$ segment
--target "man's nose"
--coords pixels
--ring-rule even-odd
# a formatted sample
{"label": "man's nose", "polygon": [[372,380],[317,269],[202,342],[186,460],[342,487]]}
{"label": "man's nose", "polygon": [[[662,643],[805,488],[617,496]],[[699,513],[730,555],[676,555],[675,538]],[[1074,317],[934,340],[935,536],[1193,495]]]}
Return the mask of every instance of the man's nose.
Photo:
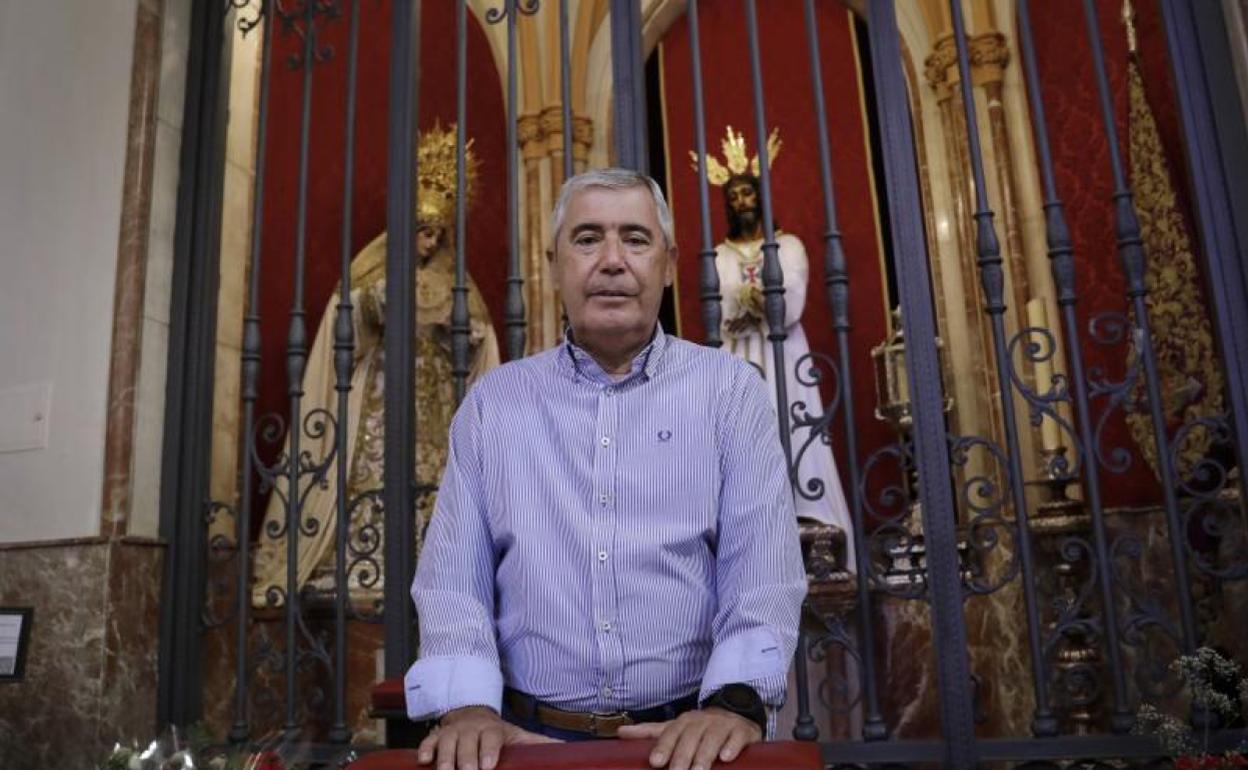
{"label": "man's nose", "polygon": [[624,270],[624,257],[623,244],[617,236],[611,235],[603,239],[603,247],[599,263],[599,269],[605,272],[618,272]]}

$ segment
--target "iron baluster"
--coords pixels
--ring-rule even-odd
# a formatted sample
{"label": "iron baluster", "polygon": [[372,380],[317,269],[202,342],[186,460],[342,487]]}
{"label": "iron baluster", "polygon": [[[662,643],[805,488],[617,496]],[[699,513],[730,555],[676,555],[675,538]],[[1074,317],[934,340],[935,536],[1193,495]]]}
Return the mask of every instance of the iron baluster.
{"label": "iron baluster", "polygon": [[506,141],[508,192],[508,235],[509,241],[507,286],[504,307],[504,318],[509,360],[517,360],[525,355],[525,308],[522,294],[523,280],[521,273],[519,251],[518,194],[518,132],[517,51],[516,28],[519,13],[532,14],[538,10],[537,0],[505,0],[504,11],[500,15],[492,9],[486,18],[492,24],[505,16],[507,25],[507,137]]}
{"label": "iron baluster", "polygon": [[813,0],[804,0],[804,12],[810,55],[812,84],[818,131],[821,182],[826,226],[824,266],[825,284],[838,344],[840,386],[845,434],[845,441],[851,491],[851,512],[854,531],[848,534],[855,553],[857,568],[857,602],[861,658],[865,663],[860,670],[866,708],[863,736],[866,740],[881,740],[887,736],[887,729],[880,712],[875,677],[874,630],[872,626],[870,589],[866,565],[869,559],[865,546],[865,530],[859,481],[859,464],[851,370],[849,306],[849,282],[842,240],[838,225],[833,185],[832,166],[821,66],[822,59]]}
{"label": "iron baluster", "polygon": [[1084,11],[1102,115],[1103,127],[1106,133],[1115,188],[1113,196],[1118,255],[1128,285],[1127,296],[1135,317],[1135,340],[1142,364],[1155,440],[1158,466],[1174,565],[1183,654],[1192,654],[1196,645],[1196,633],[1185,547],[1186,538],[1179,512],[1169,440],[1163,412],[1159,378],[1153,350],[1146,303],[1145,258],[1138,219],[1134,208],[1132,191],[1125,177],[1114,121],[1114,116],[1095,6],[1090,0],[1084,0]]}
{"label": "iron baluster", "polygon": [[[791,443],[784,344],[787,338],[785,321],[784,279],[775,235],[763,89],[760,50],[755,0],[746,0],[746,22],[748,37],[761,199],[764,239],[762,246],[764,265],[762,275],[764,300],[769,339],[773,352],[779,433],[791,485],[796,485],[796,470]],[[800,631],[795,662],[798,713],[795,737],[806,740],[817,740],[818,732],[810,712],[805,644],[805,631]],[[700,162],[705,163],[704,153]]]}
{"label": "iron baluster", "polygon": [[977,758],[966,631],[962,614],[963,589],[957,552],[956,510],[949,482],[950,459],[944,416],[929,268],[926,254],[911,121],[894,1],[876,0],[868,5],[868,30],[890,216],[890,228],[898,265],[898,285],[902,302],[904,331],[907,342],[907,364],[913,408],[913,442],[927,553],[928,589],[936,656],[945,765],[953,767],[972,767]]}
{"label": "iron baluster", "polygon": [[[455,263],[450,322],[452,370],[455,404],[459,404],[464,396],[468,371],[469,319],[465,262],[466,213],[466,140],[467,0],[459,0],[456,4],[456,180],[456,198],[454,227],[455,249]],[[509,203],[514,195],[509,194]],[[514,186],[508,189],[514,193]]]}
{"label": "iron baluster", "polygon": [[976,243],[981,282],[991,322],[1001,403],[1008,453],[1009,479],[1014,506],[1031,656],[1036,705],[1032,723],[1032,732],[1038,736],[1051,736],[1057,734],[1057,720],[1050,709],[1039,614],[1036,597],[1031,535],[1023,483],[1020,450],[1011,383],[1007,369],[1009,359],[1003,315],[1006,308],[1003,300],[1004,278],[999,244],[993,223],[994,214],[989,207],[980,146],[965,29],[960,1],[950,0],[962,95],[974,182],[977,209],[974,215],[977,223]]}
{"label": "iron baluster", "polygon": [[1111,729],[1118,734],[1128,731],[1134,722],[1134,716],[1128,709],[1125,672],[1122,659],[1109,549],[1096,454],[1093,448],[1095,440],[1085,370],[1080,329],[1075,309],[1078,298],[1075,283],[1075,266],[1072,243],[1061,200],[1056,189],[1049,138],[1030,22],[1029,0],[1019,0],[1017,10],[1020,45],[1045,198],[1044,207],[1048,253],[1066,338],[1068,358],[1074,387],[1076,417],[1078,424],[1079,466],[1082,471],[1093,528],[1097,578],[1114,690]]}
{"label": "iron baluster", "polygon": [[644,68],[641,45],[642,0],[608,0],[608,12],[610,24],[613,92],[613,114],[617,165],[648,174],[649,166]]}
{"label": "iron baluster", "polygon": [[[238,528],[238,585],[236,601],[236,647],[234,717],[228,736],[231,743],[241,743],[248,738],[250,731],[247,703],[249,672],[248,661],[249,615],[251,596],[250,580],[253,455],[248,446],[251,441],[261,364],[261,334],[259,308],[259,287],[261,274],[263,209],[268,115],[273,50],[275,46],[273,14],[265,12],[262,19],[264,26],[261,44],[264,49],[261,66],[257,127],[256,171],[252,204],[252,224],[247,308],[243,323],[241,363],[241,385],[243,446],[240,452],[241,483],[240,514]],[[262,21],[258,18],[244,33]]]}
{"label": "iron baluster", "polygon": [[417,63],[419,59],[419,3],[409,0],[395,0],[392,8],[388,130],[386,300],[384,354],[384,407],[386,419],[383,476],[385,658],[385,674],[389,677],[401,677],[414,656],[413,607],[407,591],[414,569],[414,447],[415,443],[414,376],[415,367],[413,333],[415,329],[413,247],[414,178],[418,171],[415,149],[418,103]]}
{"label": "iron baluster", "polygon": [[346,609],[349,593],[347,574],[347,553],[351,512],[347,496],[349,464],[347,418],[355,344],[351,292],[351,264],[354,164],[354,149],[358,46],[359,0],[351,0],[351,12],[347,69],[347,90],[345,116],[343,208],[341,236],[341,278],[334,330],[335,371],[337,398],[337,426],[336,500],[335,598],[334,720],[329,732],[331,743],[345,744],[350,740],[350,731],[346,723],[347,614]]}
{"label": "iron baluster", "polygon": [[776,375],[777,412],[781,441],[791,480],[793,476],[792,450],[789,424],[787,384],[784,361],[784,343],[787,338],[784,322],[785,315],[784,280],[775,235],[769,162],[766,140],[765,110],[755,0],[746,0],[746,15],[752,83],[752,92],[756,134],[764,240],[762,246],[764,257],[763,282],[768,331],[767,338],[772,344]]}
{"label": "iron baluster", "polygon": [[722,346],[721,332],[722,300],[716,263],[716,253],[712,240],[709,207],[709,197],[706,162],[705,115],[698,14],[698,0],[688,0],[687,13],[689,27],[694,103],[695,139],[698,181],[702,248],[699,254],[700,273],[699,278],[701,309],[706,332],[706,345],[717,348]]}
{"label": "iron baluster", "polygon": [[[1216,327],[1215,338],[1221,345],[1223,368],[1226,378],[1225,396],[1230,403],[1228,419],[1239,459],[1248,448],[1248,279],[1234,254],[1242,254],[1242,239],[1237,242],[1232,202],[1235,198],[1232,178],[1224,172],[1219,147],[1236,144],[1236,137],[1225,137],[1214,113],[1220,104],[1233,104],[1232,100],[1223,100],[1218,78],[1207,79],[1201,59],[1204,49],[1198,36],[1201,27],[1207,30],[1225,22],[1216,9],[1169,0],[1161,0],[1160,5],[1176,85],[1174,92],[1183,131],[1191,181],[1194,221],[1198,228],[1205,258],[1203,265],[1207,275],[1206,289],[1211,297],[1211,319]],[[1240,470],[1240,500],[1248,499],[1248,475]]]}
{"label": "iron baluster", "polygon": [[305,0],[302,7],[304,27],[302,56],[296,61],[303,71],[302,85],[294,274],[294,289],[287,340],[286,365],[289,406],[289,456],[286,470],[288,483],[286,536],[287,562],[285,609],[285,731],[292,736],[299,728],[296,712],[297,690],[297,630],[299,610],[298,561],[298,541],[302,524],[299,482],[302,467],[300,445],[302,429],[301,402],[303,391],[303,376],[308,350],[304,302],[308,182],[313,67],[316,59],[316,37],[314,24],[317,7],[313,0]]}
{"label": "iron baluster", "polygon": [[568,10],[568,0],[559,0],[559,20],[561,119],[563,150],[563,180],[569,179],[574,175],[573,140],[573,114],[571,98],[571,73]]}

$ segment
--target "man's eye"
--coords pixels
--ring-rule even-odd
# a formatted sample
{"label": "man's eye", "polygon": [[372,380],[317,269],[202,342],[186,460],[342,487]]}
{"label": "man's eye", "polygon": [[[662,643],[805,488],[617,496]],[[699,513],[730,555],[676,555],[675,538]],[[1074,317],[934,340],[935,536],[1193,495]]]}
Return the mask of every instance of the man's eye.
{"label": "man's eye", "polygon": [[647,247],[649,244],[649,240],[641,236],[633,236],[626,239],[626,243],[631,246],[641,248]]}
{"label": "man's eye", "polygon": [[599,240],[594,236],[580,236],[574,240],[574,245],[582,247],[594,245]]}

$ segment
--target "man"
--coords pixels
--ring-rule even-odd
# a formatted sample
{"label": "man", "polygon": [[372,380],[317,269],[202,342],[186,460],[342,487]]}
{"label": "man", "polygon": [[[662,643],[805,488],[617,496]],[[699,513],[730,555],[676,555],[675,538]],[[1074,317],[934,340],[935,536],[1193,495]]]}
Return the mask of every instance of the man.
{"label": "man", "polygon": [[566,181],[554,213],[552,263],[570,326],[565,344],[497,369],[474,386],[452,423],[448,464],[412,590],[421,624],[421,656],[405,678],[410,718],[441,720],[419,749],[419,761],[462,770],[495,767],[502,745],[554,739],[657,738],[651,764],[685,770],[734,759],[745,745],[762,739],[772,710],[782,702],[805,586],[791,494],[772,409],[757,371],[732,356],[667,336],[657,323],[662,290],[673,280],[676,254],[670,211],[654,181],[636,172],[614,169],[583,174]]}

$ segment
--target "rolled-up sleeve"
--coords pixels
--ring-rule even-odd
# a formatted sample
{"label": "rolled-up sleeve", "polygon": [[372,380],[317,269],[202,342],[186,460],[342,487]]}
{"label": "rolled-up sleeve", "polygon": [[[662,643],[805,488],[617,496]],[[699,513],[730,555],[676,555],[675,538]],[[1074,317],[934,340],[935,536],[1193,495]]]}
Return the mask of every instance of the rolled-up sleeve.
{"label": "rolled-up sleeve", "polygon": [[700,700],[731,683],[747,683],[757,689],[766,704],[774,709],[784,702],[787,672],[796,646],[801,604],[807,591],[789,477],[778,436],[777,421],[761,377],[751,368],[738,368],[721,419],[721,489],[716,564],[717,610],[713,625],[713,650],[701,683]]}
{"label": "rolled-up sleeve", "polygon": [[414,720],[434,718],[456,708],[478,705],[500,710],[503,686],[493,620],[495,557],[484,505],[482,477],[481,426],[479,403],[471,392],[452,421],[447,464],[411,590],[420,626],[420,656],[405,675],[407,716]]}

